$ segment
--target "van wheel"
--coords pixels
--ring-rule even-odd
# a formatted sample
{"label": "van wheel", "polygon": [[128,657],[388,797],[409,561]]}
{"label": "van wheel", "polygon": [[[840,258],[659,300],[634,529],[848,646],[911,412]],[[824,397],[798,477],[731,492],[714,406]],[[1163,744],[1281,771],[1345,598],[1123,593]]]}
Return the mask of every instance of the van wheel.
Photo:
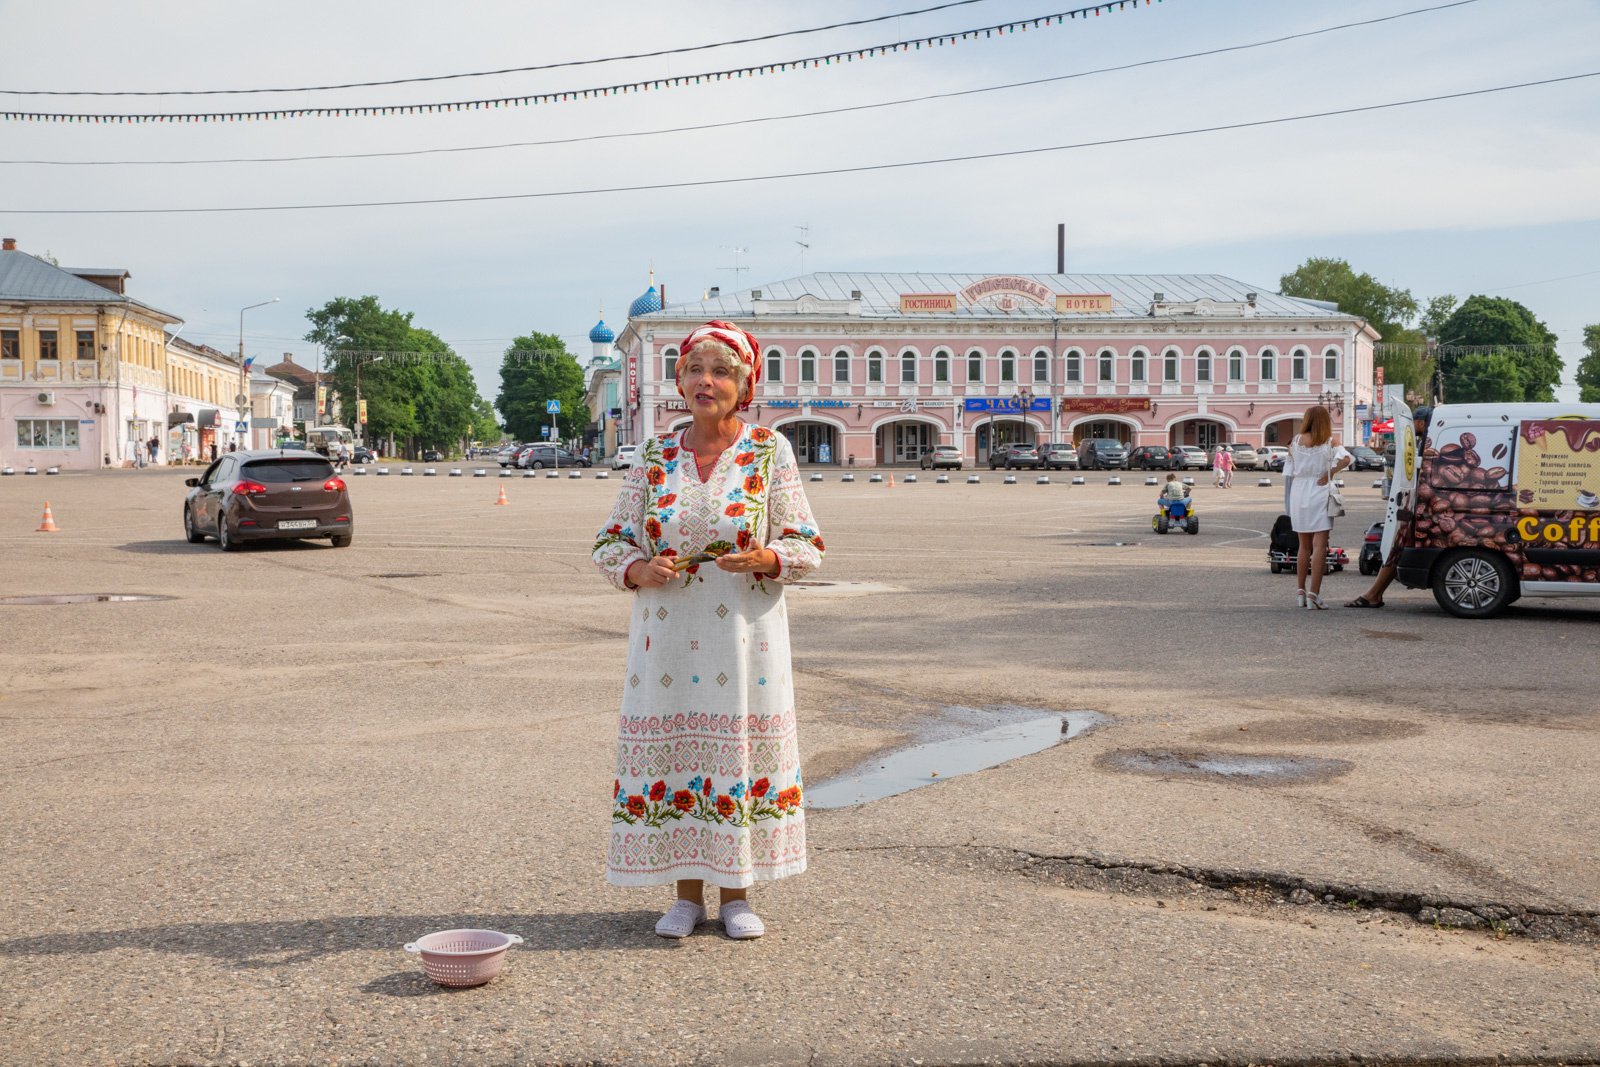
{"label": "van wheel", "polygon": [[1503,555],[1480,549],[1470,549],[1446,557],[1435,569],[1433,581],[1434,594],[1439,605],[1450,614],[1463,618],[1486,618],[1495,615],[1516,598],[1515,581]]}

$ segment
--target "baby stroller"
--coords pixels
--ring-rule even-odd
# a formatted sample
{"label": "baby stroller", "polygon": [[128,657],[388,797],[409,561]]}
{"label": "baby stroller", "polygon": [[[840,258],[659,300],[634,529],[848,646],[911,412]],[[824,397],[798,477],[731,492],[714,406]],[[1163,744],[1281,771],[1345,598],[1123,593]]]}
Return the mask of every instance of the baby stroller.
{"label": "baby stroller", "polygon": [[[1296,571],[1298,559],[1298,536],[1293,529],[1290,516],[1280,515],[1275,521],[1269,536],[1268,568],[1272,574]],[[1345,549],[1328,546],[1324,563],[1324,574],[1343,570],[1349,561]]]}

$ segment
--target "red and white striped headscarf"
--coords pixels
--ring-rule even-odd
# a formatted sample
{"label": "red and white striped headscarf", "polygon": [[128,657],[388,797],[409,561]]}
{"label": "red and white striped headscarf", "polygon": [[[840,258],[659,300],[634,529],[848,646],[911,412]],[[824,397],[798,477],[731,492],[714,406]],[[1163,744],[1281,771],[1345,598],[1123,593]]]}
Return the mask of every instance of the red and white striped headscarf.
{"label": "red and white striped headscarf", "polygon": [[[692,331],[679,346],[676,376],[681,383],[682,368],[695,346],[710,341],[720,342],[730,348],[749,369],[747,398],[753,397],[762,373],[761,346],[754,336],[731,322],[723,320],[712,320]],[[740,404],[741,409],[749,407],[749,399]]]}

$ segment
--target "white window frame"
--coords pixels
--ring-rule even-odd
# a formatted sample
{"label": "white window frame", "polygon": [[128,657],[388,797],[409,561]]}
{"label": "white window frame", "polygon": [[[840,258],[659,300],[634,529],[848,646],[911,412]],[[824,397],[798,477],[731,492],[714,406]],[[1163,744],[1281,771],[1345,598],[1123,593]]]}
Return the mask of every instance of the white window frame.
{"label": "white window frame", "polygon": [[1304,382],[1308,380],[1309,352],[1307,348],[1300,346],[1292,350],[1290,355],[1291,367],[1291,380],[1297,382]]}
{"label": "white window frame", "polygon": [[1179,383],[1181,374],[1181,351],[1175,347],[1164,350],[1162,358],[1163,366],[1162,374],[1164,383]]}
{"label": "white window frame", "polygon": [[1114,349],[1107,347],[1098,351],[1096,357],[1097,368],[1096,381],[1101,384],[1115,384],[1115,371],[1116,353]]}
{"label": "white window frame", "polygon": [[1013,349],[1007,348],[1001,350],[998,357],[998,382],[1003,385],[1014,385],[1017,381],[1017,352]]}
{"label": "white window frame", "polygon": [[766,350],[765,355],[764,382],[775,385],[781,385],[783,380],[783,371],[784,353],[782,349],[773,347]]}
{"label": "white window frame", "polygon": [[1211,384],[1214,380],[1214,364],[1216,357],[1214,351],[1208,347],[1196,348],[1195,354],[1196,366],[1196,384]]}
{"label": "white window frame", "polygon": [[1032,355],[1033,373],[1032,377],[1035,384],[1048,384],[1050,375],[1050,362],[1051,354],[1048,350],[1040,348],[1034,351]]}
{"label": "white window frame", "polygon": [[[832,384],[842,384],[847,385],[851,383],[851,364],[853,360],[853,354],[848,348],[839,348],[834,351],[832,358]],[[844,375],[839,374],[842,368]]]}
{"label": "white window frame", "polygon": [[969,385],[984,385],[983,366],[986,355],[982,349],[974,348],[968,351],[965,358],[966,380]]}
{"label": "white window frame", "polygon": [[[915,349],[907,348],[900,353],[899,381],[900,385],[913,385],[918,384],[918,354]],[[908,367],[911,375],[907,377]]]}
{"label": "white window frame", "polygon": [[867,352],[867,384],[878,385],[884,384],[884,368],[885,354],[883,350],[875,348]]}
{"label": "white window frame", "polygon": [[1342,353],[1340,349],[1331,346],[1323,352],[1324,368],[1323,376],[1325,381],[1339,381],[1339,363]]}
{"label": "white window frame", "polygon": [[806,347],[798,351],[797,356],[799,364],[798,377],[798,383],[802,385],[817,385],[817,363],[819,354],[816,348]]}
{"label": "white window frame", "polygon": [[1066,352],[1064,359],[1064,380],[1068,383],[1081,383],[1083,379],[1083,363],[1085,355],[1082,349],[1072,348]]}
{"label": "white window frame", "polygon": [[935,349],[933,356],[933,380],[936,385],[951,385],[951,362],[952,354],[950,350],[945,348]]}
{"label": "white window frame", "polygon": [[[19,449],[50,451],[79,451],[82,447],[78,418],[18,417],[16,421],[16,442]],[[35,424],[44,426],[44,444],[34,444]],[[58,432],[52,436],[51,430],[52,424]],[[27,432],[27,441],[23,441],[25,428]]]}
{"label": "white window frame", "polygon": [[1130,353],[1130,382],[1145,383],[1146,379],[1147,365],[1149,356],[1148,351],[1142,348],[1135,348]]}
{"label": "white window frame", "polygon": [[1228,350],[1226,358],[1227,364],[1227,381],[1231,384],[1245,382],[1245,353],[1243,349],[1237,346]]}
{"label": "white window frame", "polygon": [[1266,346],[1259,353],[1259,376],[1261,382],[1277,382],[1277,364],[1279,356],[1276,350],[1270,346]]}
{"label": "white window frame", "polygon": [[662,351],[663,369],[662,382],[676,382],[676,366],[679,356],[679,349],[675,346],[669,346]]}

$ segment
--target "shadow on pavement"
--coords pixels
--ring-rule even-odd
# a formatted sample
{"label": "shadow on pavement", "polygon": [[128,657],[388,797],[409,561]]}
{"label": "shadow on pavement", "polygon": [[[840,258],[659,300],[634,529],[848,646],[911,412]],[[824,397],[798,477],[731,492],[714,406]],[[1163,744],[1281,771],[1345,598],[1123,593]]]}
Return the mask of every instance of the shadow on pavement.
{"label": "shadow on pavement", "polygon": [[[244,968],[282,968],[345,951],[395,950],[429,932],[464,928],[493,929],[521,935],[526,943],[516,951],[557,951],[591,949],[648,949],[662,945],[652,930],[660,912],[643,910],[534,914],[480,914],[330,917],[287,921],[221,923],[182,923],[126,929],[57,933],[0,940],[0,957],[83,955],[127,949],[207,956]],[[397,995],[416,995],[417,990],[398,974],[373,981],[368,991]]]}
{"label": "shadow on pavement", "polygon": [[[169,540],[130,542],[117,547],[119,551],[141,554],[170,555],[176,556],[210,554],[220,554],[220,549],[214,540],[198,544],[190,544],[180,536]],[[245,555],[264,552],[294,552],[319,551],[333,548],[326,540],[314,542],[297,539],[252,541],[241,546],[238,554]]]}

